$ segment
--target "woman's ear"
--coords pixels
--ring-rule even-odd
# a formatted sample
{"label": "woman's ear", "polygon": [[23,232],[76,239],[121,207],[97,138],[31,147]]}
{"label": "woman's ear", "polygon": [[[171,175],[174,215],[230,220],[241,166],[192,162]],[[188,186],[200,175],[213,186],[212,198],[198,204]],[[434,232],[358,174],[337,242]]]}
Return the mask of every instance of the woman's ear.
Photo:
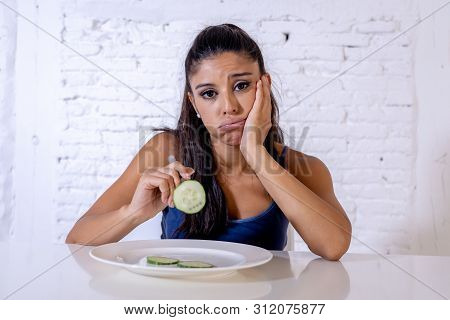
{"label": "woman's ear", "polygon": [[191,93],[189,91],[188,94],[188,98],[191,104],[194,108],[194,109],[198,116],[198,113],[199,115],[198,111],[195,106],[194,99]]}
{"label": "woman's ear", "polygon": [[191,104],[194,108],[196,111],[197,111],[195,107],[195,105],[193,97],[191,93],[190,92],[186,93],[188,94],[188,98]]}

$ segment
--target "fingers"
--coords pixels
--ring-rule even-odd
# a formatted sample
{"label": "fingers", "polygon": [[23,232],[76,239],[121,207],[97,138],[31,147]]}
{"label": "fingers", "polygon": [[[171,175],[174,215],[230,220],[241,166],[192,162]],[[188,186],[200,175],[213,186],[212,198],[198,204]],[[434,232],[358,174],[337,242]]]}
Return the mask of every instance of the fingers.
{"label": "fingers", "polygon": [[257,83],[256,97],[255,99],[254,106],[258,106],[260,105],[263,98],[263,87],[262,80],[258,80]]}
{"label": "fingers", "polygon": [[175,187],[179,185],[181,182],[181,180],[179,172],[173,168],[168,167],[165,167],[157,169],[161,172],[169,175],[172,176],[174,181]]}
{"label": "fingers", "polygon": [[188,180],[195,171],[195,170],[189,167],[185,167],[179,161],[175,161],[165,167],[159,168],[153,168],[145,170],[143,174],[143,182],[145,187],[149,189],[159,188],[161,195],[161,201],[166,204],[172,207],[174,206],[173,199],[174,191],[177,186],[181,183],[181,177],[182,177]]}
{"label": "fingers", "polygon": [[179,172],[179,173],[183,178],[188,179],[192,176],[191,175],[196,171],[192,168],[188,167],[186,167],[179,162],[180,161],[175,161],[168,165],[167,167],[172,168]]}
{"label": "fingers", "polygon": [[[179,162],[180,161],[174,161],[176,162],[172,162],[169,166],[169,169],[171,169],[171,174],[176,176],[177,178],[176,186],[177,186],[181,183],[180,176],[181,175],[185,180],[190,179],[192,175],[195,171],[193,168],[187,167],[186,167]],[[171,204],[172,207],[174,207],[173,199],[174,193],[172,192],[169,200]]]}
{"label": "fingers", "polygon": [[172,176],[159,171],[158,169],[147,169],[144,173],[142,179],[145,188],[150,189],[154,189],[155,187],[159,189],[161,193],[161,201],[166,204],[168,204],[168,198],[175,188],[175,184],[174,180]]}
{"label": "fingers", "polygon": [[174,184],[174,188],[171,188],[169,197],[167,203],[172,207],[174,206],[173,201],[173,197],[175,188],[181,183],[181,179],[178,171],[173,168],[167,167],[162,167],[164,168],[159,168],[159,171],[168,175],[172,177]]}
{"label": "fingers", "polygon": [[[262,107],[264,110],[264,112],[267,112],[267,116],[268,116],[270,120],[270,117],[272,106],[270,94],[270,90],[271,82],[270,84],[269,74],[266,73],[266,74],[262,76],[263,80],[263,84],[264,90],[263,88],[264,94],[264,103],[262,106]],[[271,124],[271,121],[268,122]]]}
{"label": "fingers", "polygon": [[259,81],[258,79],[257,85],[256,96],[254,104],[255,112],[260,116],[262,115],[269,105],[271,105],[270,98],[270,92],[267,85],[267,81],[265,76],[263,75]]}
{"label": "fingers", "polygon": [[262,82],[263,92],[264,99],[270,99],[270,90],[269,75],[267,73],[262,76]]}
{"label": "fingers", "polygon": [[155,171],[152,176],[160,178],[158,186],[161,192],[161,201],[168,205],[172,203],[170,202],[169,201],[171,196],[172,196],[175,189],[175,182],[173,176],[162,172],[160,171]]}

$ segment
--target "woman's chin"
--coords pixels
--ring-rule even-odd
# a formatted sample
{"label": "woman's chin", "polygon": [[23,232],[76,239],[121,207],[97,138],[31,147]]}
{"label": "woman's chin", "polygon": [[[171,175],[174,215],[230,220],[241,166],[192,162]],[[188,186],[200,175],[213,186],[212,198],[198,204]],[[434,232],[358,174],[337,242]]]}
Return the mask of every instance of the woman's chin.
{"label": "woman's chin", "polygon": [[236,130],[237,131],[230,132],[222,136],[222,141],[226,144],[228,145],[239,146],[241,142],[242,136],[242,132],[240,132]]}

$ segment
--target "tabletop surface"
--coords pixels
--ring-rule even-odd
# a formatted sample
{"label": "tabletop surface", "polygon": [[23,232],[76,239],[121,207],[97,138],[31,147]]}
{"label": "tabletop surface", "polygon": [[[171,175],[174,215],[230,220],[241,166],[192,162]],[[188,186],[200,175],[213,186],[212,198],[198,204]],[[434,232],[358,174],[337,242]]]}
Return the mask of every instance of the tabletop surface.
{"label": "tabletop surface", "polygon": [[274,256],[271,261],[263,265],[238,271],[222,277],[190,279],[177,279],[152,277],[135,274],[121,267],[111,266],[95,260],[89,256],[89,251],[92,247],[79,245],[0,242],[0,293],[3,299],[191,299],[374,299],[447,299],[450,295],[450,257],[436,256],[357,254],[348,253],[337,262],[327,261],[309,252],[285,251],[271,251]]}

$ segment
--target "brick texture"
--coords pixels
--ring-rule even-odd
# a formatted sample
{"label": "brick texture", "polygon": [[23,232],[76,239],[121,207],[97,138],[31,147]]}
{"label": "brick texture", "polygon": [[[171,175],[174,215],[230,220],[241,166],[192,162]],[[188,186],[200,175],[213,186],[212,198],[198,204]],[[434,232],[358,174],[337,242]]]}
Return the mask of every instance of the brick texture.
{"label": "brick texture", "polygon": [[[139,128],[146,125],[175,124],[180,107],[183,59],[189,44],[197,32],[207,25],[231,22],[243,27],[260,45],[273,79],[281,110],[281,123],[290,147],[318,157],[328,166],[333,176],[335,191],[353,223],[354,239],[350,252],[369,252],[372,248],[384,253],[410,251],[407,224],[412,206],[414,160],[416,154],[414,137],[415,123],[414,91],[412,73],[413,48],[411,34],[404,35],[369,57],[365,57],[419,19],[413,1],[362,1],[350,0],[334,2],[308,0],[304,1],[250,1],[194,1],[168,4],[164,1],[84,1],[65,1],[61,8],[62,30],[57,30],[63,41],[85,56],[92,64],[67,48],[61,47],[59,94],[57,109],[60,135],[57,159],[58,184],[56,193],[55,241],[62,241],[71,225],[123,171],[139,148]],[[296,237],[296,249],[307,249],[300,237]],[[305,142],[301,138],[304,127],[310,127]],[[323,87],[329,80],[346,70],[344,74]]]}

